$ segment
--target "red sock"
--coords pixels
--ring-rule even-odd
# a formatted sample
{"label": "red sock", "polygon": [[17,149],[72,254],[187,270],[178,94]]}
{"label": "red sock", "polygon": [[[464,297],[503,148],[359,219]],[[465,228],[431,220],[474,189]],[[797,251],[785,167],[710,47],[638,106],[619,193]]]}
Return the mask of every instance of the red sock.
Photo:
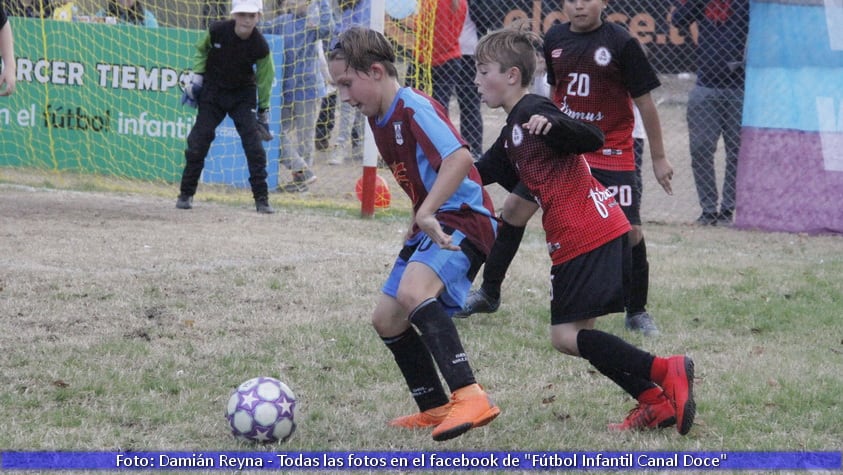
{"label": "red sock", "polygon": [[663,395],[663,390],[659,387],[653,387],[646,390],[638,396],[637,400],[641,403],[644,404],[654,405],[660,402]]}
{"label": "red sock", "polygon": [[658,384],[661,384],[666,376],[668,368],[668,359],[661,357],[654,357],[650,372],[650,379]]}

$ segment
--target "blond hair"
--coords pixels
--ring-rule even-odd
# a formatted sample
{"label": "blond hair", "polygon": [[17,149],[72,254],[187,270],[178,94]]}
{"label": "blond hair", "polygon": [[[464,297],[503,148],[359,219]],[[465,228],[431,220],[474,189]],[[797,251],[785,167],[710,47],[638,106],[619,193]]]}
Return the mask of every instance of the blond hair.
{"label": "blond hair", "polygon": [[477,64],[488,64],[496,62],[500,64],[501,72],[513,67],[519,69],[521,76],[521,86],[526,87],[531,86],[536,66],[536,54],[542,50],[542,38],[521,24],[501,29],[488,33],[478,43],[475,53],[475,60]]}

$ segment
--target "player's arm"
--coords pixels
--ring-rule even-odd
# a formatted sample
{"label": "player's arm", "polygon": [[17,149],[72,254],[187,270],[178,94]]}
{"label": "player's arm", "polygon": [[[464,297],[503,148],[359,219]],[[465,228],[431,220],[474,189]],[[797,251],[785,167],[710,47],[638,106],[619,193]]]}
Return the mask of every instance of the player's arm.
{"label": "player's arm", "polygon": [[202,39],[196,44],[196,50],[194,55],[193,72],[197,74],[204,74],[206,71],[206,65],[208,53],[211,47],[211,40],[210,33],[206,32]]}
{"label": "player's arm", "polygon": [[522,126],[531,133],[537,135],[544,135],[544,140],[556,151],[568,154],[576,154],[595,151],[604,145],[604,136],[601,130],[593,125],[573,119],[562,112],[550,101],[542,101],[528,120]]}
{"label": "player's arm", "polygon": [[258,109],[263,110],[268,109],[270,105],[270,97],[275,67],[271,52],[256,62],[256,77],[258,97]]}
{"label": "player's arm", "polygon": [[474,162],[470,153],[466,147],[461,147],[443,159],[435,181],[428,194],[416,212],[415,220],[420,229],[442,248],[450,250],[460,250],[460,246],[453,245],[451,236],[445,233],[437,219],[435,214],[448,198],[454,194],[468,174]]}
{"label": "player's arm", "polygon": [[666,157],[658,112],[651,95],[648,93],[633,99],[639,110],[648,139],[654,173],[657,180],[667,194],[672,195],[672,189],[671,182],[673,174],[673,170],[672,165]]}
{"label": "player's arm", "polygon": [[496,141],[474,164],[478,171],[483,185],[487,185],[497,183],[510,191],[519,180],[517,172],[511,164],[507,157],[503,137],[499,137]]}
{"label": "player's arm", "polygon": [[3,64],[2,74],[0,76],[0,96],[6,96],[10,95],[15,91],[16,85],[16,61],[14,55],[13,35],[11,25],[7,20],[0,29],[0,56],[2,56]]}

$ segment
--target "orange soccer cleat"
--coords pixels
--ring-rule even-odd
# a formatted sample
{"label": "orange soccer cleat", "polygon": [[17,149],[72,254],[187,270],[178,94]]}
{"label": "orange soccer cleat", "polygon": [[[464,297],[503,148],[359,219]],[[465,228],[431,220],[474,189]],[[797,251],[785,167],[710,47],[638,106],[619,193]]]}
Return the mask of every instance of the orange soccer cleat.
{"label": "orange soccer cleat", "polygon": [[500,410],[491,400],[488,395],[477,383],[455,390],[451,396],[451,408],[446,418],[433,430],[432,438],[437,441],[442,441],[451,439],[461,435],[471,429],[486,425],[500,414]]}

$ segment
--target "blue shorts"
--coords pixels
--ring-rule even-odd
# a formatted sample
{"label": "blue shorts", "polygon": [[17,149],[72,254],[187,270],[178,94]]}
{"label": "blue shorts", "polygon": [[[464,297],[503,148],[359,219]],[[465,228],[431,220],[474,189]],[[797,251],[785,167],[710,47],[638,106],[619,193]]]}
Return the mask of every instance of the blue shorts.
{"label": "blue shorts", "polygon": [[452,242],[461,247],[462,251],[443,250],[424,233],[420,232],[406,243],[395,262],[391,272],[382,288],[383,293],[396,299],[398,289],[405,270],[409,262],[420,262],[430,267],[444,284],[444,291],[437,298],[449,316],[462,309],[466,297],[471,287],[473,280],[484,261],[484,257],[471,242],[466,239],[464,234],[458,230],[445,229],[452,237]]}

